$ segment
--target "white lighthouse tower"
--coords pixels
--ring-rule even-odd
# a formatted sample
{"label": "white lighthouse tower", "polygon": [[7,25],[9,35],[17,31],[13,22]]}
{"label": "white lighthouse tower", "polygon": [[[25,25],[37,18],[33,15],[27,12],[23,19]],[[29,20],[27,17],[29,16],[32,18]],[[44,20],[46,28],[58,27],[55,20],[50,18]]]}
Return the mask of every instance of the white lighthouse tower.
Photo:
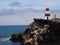
{"label": "white lighthouse tower", "polygon": [[47,5],[45,12],[45,19],[49,20],[50,16],[49,18],[50,14],[49,9]]}

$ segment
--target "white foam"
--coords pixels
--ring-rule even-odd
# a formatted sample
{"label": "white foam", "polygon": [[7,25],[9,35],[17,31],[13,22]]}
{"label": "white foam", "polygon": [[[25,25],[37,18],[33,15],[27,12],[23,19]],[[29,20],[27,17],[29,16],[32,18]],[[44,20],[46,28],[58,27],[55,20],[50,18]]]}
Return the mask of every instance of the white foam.
{"label": "white foam", "polygon": [[7,38],[0,38],[0,41],[9,41],[10,37],[5,37]]}

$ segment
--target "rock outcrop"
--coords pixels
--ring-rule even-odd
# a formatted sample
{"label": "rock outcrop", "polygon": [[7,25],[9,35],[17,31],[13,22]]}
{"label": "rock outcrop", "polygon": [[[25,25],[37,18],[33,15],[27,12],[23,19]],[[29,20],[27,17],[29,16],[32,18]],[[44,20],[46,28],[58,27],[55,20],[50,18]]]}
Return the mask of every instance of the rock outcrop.
{"label": "rock outcrop", "polygon": [[38,19],[34,19],[34,22],[31,23],[26,30],[27,31],[25,31],[22,33],[16,34],[12,34],[12,36],[10,40],[14,42],[21,42],[22,45],[60,45],[60,22],[50,20]]}

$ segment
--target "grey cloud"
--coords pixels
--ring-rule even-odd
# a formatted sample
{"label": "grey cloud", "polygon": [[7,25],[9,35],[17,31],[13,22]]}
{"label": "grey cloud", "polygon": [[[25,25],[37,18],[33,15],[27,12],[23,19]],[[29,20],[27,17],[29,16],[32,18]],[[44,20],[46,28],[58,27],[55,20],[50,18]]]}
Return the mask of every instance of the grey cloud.
{"label": "grey cloud", "polygon": [[9,6],[16,7],[22,6],[21,5],[21,3],[19,2],[11,2],[13,3],[9,4]]}
{"label": "grey cloud", "polygon": [[[46,11],[42,10],[38,10],[31,8],[28,8],[26,9],[15,10],[13,9],[7,10],[9,9],[4,9],[4,10],[0,12],[0,15],[22,15],[24,13],[30,13],[28,14],[33,13],[42,13],[43,12],[44,13]],[[57,10],[56,12],[60,13],[60,9],[59,11]],[[52,12],[54,13],[53,9]]]}
{"label": "grey cloud", "polygon": [[39,6],[35,4],[29,4],[24,6],[28,7],[33,6]]}
{"label": "grey cloud", "polygon": [[11,10],[5,9],[0,12],[0,15],[16,15],[25,13],[32,12],[39,12],[39,10],[37,10],[30,8],[26,8],[28,9],[22,9],[18,10],[10,9]]}

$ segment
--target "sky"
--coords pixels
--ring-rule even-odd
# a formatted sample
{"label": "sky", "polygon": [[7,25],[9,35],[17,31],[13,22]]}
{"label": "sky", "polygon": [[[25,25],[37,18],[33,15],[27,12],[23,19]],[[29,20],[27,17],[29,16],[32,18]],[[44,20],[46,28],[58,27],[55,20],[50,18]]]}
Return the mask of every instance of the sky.
{"label": "sky", "polygon": [[44,10],[44,9],[46,6],[47,4],[51,10],[55,10],[53,9],[58,10],[60,10],[60,0],[0,0],[0,8],[1,10],[6,9],[20,9],[31,8],[35,9]]}
{"label": "sky", "polygon": [[60,15],[60,0],[0,0],[0,25],[26,25],[31,23],[32,21],[33,23],[33,18],[44,18],[44,12],[47,5],[48,5],[49,9],[52,10],[54,10],[50,12],[52,16],[51,17],[55,14],[53,13],[56,13],[58,18],[59,16],[60,18],[59,13]]}

